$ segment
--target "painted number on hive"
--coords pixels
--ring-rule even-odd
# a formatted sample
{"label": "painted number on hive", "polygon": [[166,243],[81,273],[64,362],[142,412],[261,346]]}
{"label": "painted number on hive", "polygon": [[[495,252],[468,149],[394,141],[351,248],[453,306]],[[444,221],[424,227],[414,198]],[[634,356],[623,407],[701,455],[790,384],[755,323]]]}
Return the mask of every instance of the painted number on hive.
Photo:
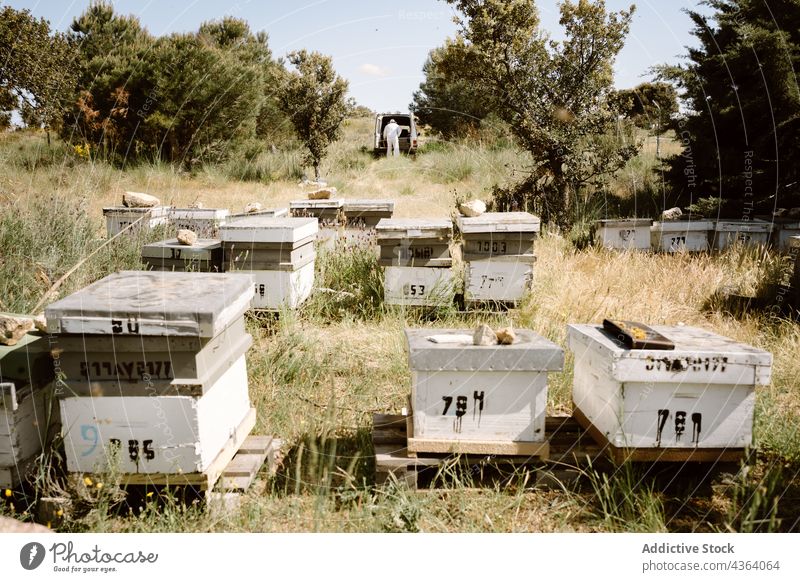
{"label": "painted number on hive", "polygon": [[[153,439],[146,439],[140,442],[138,439],[131,439],[127,441],[127,448],[128,456],[132,462],[137,462],[142,458],[145,460],[153,460],[155,457],[155,452],[152,447],[153,443]],[[110,441],[111,447],[116,450],[121,450],[122,446],[122,441],[113,437]]]}
{"label": "painted number on hive", "polygon": [[[469,398],[465,395],[458,395],[455,397],[449,396],[442,396],[443,406],[442,416],[447,416],[455,400],[454,415],[455,413],[454,428],[455,432],[461,432],[463,417],[468,413]],[[477,420],[479,426],[485,404],[485,392],[475,390],[472,396],[472,415],[473,421]]]}
{"label": "painted number on hive", "polygon": [[255,293],[261,297],[264,297],[266,293],[266,284],[256,283],[255,286]]}
{"label": "painted number on hive", "polygon": [[477,252],[489,252],[494,253],[503,254],[507,252],[507,243],[503,241],[476,241]]}
{"label": "painted number on hive", "polygon": [[504,281],[504,276],[494,276],[482,275],[481,280],[480,289],[491,289],[493,285],[496,287],[501,287]]}
{"label": "painted number on hive", "polygon": [[671,237],[670,240],[670,247],[672,248],[676,248],[687,245],[686,244],[686,237],[684,236],[677,236],[675,237]]}
{"label": "painted number on hive", "polygon": [[[674,433],[675,442],[680,443],[686,432],[687,411],[678,411],[674,412],[672,426]],[[658,409],[657,414],[656,439],[656,446],[661,446],[662,438],[670,416],[670,409]],[[699,443],[702,426],[702,413],[696,412],[691,414],[690,418],[692,426],[691,442],[696,445]]]}
{"label": "painted number on hive", "polygon": [[404,284],[403,287],[403,294],[407,296],[420,297],[425,295],[426,286],[421,284]]}
{"label": "painted number on hive", "polygon": [[139,321],[135,318],[128,318],[126,322],[120,319],[111,319],[112,333],[117,334],[128,333],[135,334],[139,334]]}

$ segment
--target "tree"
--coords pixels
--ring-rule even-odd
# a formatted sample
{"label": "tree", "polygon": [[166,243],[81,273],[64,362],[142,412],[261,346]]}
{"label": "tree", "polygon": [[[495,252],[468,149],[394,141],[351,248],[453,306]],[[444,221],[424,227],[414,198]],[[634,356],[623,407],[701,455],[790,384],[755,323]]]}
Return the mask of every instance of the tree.
{"label": "tree", "polygon": [[519,145],[531,155],[533,161],[528,178],[510,191],[500,192],[496,200],[499,206],[532,206],[546,220],[567,228],[571,221],[571,211],[577,195],[599,185],[602,177],[619,169],[635,154],[637,148],[629,143],[616,143],[608,137],[616,134],[617,117],[605,103],[612,88],[614,59],[623,46],[634,8],[616,13],[606,12],[604,1],[566,0],[560,5],[560,23],[565,31],[565,41],[553,41],[541,30],[538,13],[532,0],[447,0],[461,11],[460,32],[474,52],[470,78],[486,91],[491,91],[498,104],[498,113],[509,125]]}
{"label": "tree", "polygon": [[47,20],[34,18],[28,10],[17,11],[10,7],[1,7],[0,12],[0,102],[3,113],[1,117],[10,122],[9,111],[25,108],[27,119],[41,124],[48,132],[57,124],[74,79],[75,68],[74,53],[63,34],[52,32]]}
{"label": "tree", "polygon": [[689,50],[686,63],[676,66],[664,66],[659,69],[662,78],[673,82],[679,89],[687,110],[686,114],[674,121],[673,126],[684,148],[682,153],[670,160],[667,176],[679,201],[688,204],[702,197],[712,196],[725,199],[721,213],[737,218],[748,217],[759,212],[769,213],[777,206],[800,206],[800,169],[796,162],[800,154],[800,91],[796,77],[800,64],[800,0],[710,0],[707,4],[715,11],[712,18],[690,11],[699,46]]}
{"label": "tree", "polygon": [[662,82],[643,83],[632,89],[614,90],[609,97],[609,105],[612,110],[634,122],[637,127],[662,133],[670,128],[670,120],[679,112],[677,93],[672,85]]}
{"label": "tree", "polygon": [[278,93],[278,101],[282,109],[289,117],[299,138],[309,150],[304,163],[313,166],[316,179],[320,178],[319,166],[326,154],[328,147],[339,137],[342,123],[354,105],[352,101],[346,98],[348,87],[347,81],[337,75],[333,67],[331,58],[316,52],[301,50],[289,54],[286,59],[295,69],[285,71]]}
{"label": "tree", "polygon": [[472,47],[467,46],[463,38],[457,36],[456,40],[448,39],[445,44],[430,51],[423,68],[425,79],[413,96],[413,101],[410,107],[418,117],[421,123],[428,125],[435,131],[446,137],[452,137],[465,127],[477,128],[483,119],[492,112],[494,106],[490,93],[471,81],[471,62],[474,57]]}

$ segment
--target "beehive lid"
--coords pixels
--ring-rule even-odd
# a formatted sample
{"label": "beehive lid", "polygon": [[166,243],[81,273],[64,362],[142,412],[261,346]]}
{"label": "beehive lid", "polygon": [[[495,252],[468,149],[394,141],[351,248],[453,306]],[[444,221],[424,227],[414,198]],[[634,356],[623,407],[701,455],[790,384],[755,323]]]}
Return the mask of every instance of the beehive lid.
{"label": "beehive lid", "polygon": [[714,226],[713,221],[698,221],[677,220],[673,221],[654,222],[652,226],[652,230],[663,232],[682,232],[705,231],[713,230]]}
{"label": "beehive lid", "polygon": [[254,292],[251,278],[246,275],[210,273],[123,271],[111,275],[47,307],[45,311],[49,331],[56,333],[85,334],[116,334],[128,336],[187,336],[214,337],[247,310]]}
{"label": "beehive lid", "polygon": [[394,201],[390,200],[366,199],[349,200],[349,199],[344,202],[343,207],[345,214],[350,213],[374,212],[394,213]]}
{"label": "beehive lid", "polygon": [[664,336],[675,344],[675,349],[670,351],[642,349],[630,350],[599,325],[587,324],[571,324],[567,326],[570,346],[574,340],[580,340],[591,344],[601,353],[615,359],[625,358],[639,360],[662,360],[666,357],[671,360],[679,360],[689,358],[693,361],[698,358],[715,357],[727,357],[726,363],[770,367],[772,363],[772,355],[768,352],[700,328],[685,326],[649,326],[654,330]]}
{"label": "beehive lid", "polygon": [[172,208],[167,212],[171,219],[180,220],[178,219],[201,220],[220,220],[226,218],[229,214],[229,209],[211,208]]}
{"label": "beehive lid", "polygon": [[250,212],[236,213],[228,215],[228,220],[237,219],[245,217],[259,216],[276,217],[287,217],[289,212],[288,208],[278,208],[276,209],[267,209],[254,212]]}
{"label": "beehive lid", "polygon": [[471,234],[505,232],[538,233],[541,225],[538,217],[526,212],[488,212],[476,217],[457,217],[456,223],[460,231],[464,234]]}
{"label": "beehive lid", "polygon": [[341,198],[333,198],[331,199],[322,199],[316,200],[304,199],[292,201],[290,203],[290,209],[342,209],[345,200]]}
{"label": "beehive lid", "polygon": [[[512,345],[475,346],[471,342],[473,330],[450,329],[406,329],[405,334],[409,360],[409,365],[412,370],[446,371],[553,371],[563,369],[564,353],[562,348],[532,331],[521,329],[515,330],[518,340]],[[454,343],[435,343],[426,338],[431,336],[451,336],[456,340],[463,335],[465,341]]]}
{"label": "beehive lid", "polygon": [[384,218],[379,221],[376,227],[377,235],[379,239],[448,238],[452,236],[452,222],[448,219],[388,219]]}
{"label": "beehive lid", "polygon": [[[221,242],[216,239],[198,239],[195,244],[190,246],[179,243],[177,239],[173,238],[148,244],[143,246],[141,256],[145,258],[171,259],[175,258],[184,259],[201,259],[208,258],[212,251],[221,248]],[[180,251],[180,256],[175,256],[175,250]]]}
{"label": "beehive lid", "polygon": [[648,227],[652,225],[653,220],[648,218],[632,218],[622,219],[616,218],[618,219],[602,219],[595,221],[600,227],[609,228],[625,228]]}
{"label": "beehive lid", "polygon": [[231,221],[220,227],[220,239],[224,242],[255,242],[278,243],[294,243],[315,236],[319,230],[317,218],[289,217],[276,218],[265,216],[248,216]]}
{"label": "beehive lid", "polygon": [[143,207],[135,207],[115,206],[113,207],[104,207],[103,212],[104,216],[112,215],[113,216],[136,216],[136,217],[149,214],[154,217],[165,216],[170,207],[166,206]]}
{"label": "beehive lid", "polygon": [[771,231],[772,225],[771,223],[758,219],[746,220],[725,220],[721,219],[716,222],[715,230],[718,232],[754,232],[767,233]]}
{"label": "beehive lid", "polygon": [[788,240],[789,247],[792,248],[800,248],[800,236],[790,236]]}

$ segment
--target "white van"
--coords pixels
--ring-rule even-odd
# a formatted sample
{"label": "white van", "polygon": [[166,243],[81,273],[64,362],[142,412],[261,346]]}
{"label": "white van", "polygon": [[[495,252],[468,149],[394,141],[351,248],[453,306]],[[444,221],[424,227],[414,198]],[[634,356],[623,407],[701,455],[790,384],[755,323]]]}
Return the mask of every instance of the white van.
{"label": "white van", "polygon": [[415,154],[418,146],[418,133],[414,116],[409,113],[382,113],[376,115],[374,142],[374,153],[377,155],[386,153],[386,141],[383,136],[383,131],[386,125],[393,119],[402,129],[399,139],[399,143],[400,151],[409,154]]}

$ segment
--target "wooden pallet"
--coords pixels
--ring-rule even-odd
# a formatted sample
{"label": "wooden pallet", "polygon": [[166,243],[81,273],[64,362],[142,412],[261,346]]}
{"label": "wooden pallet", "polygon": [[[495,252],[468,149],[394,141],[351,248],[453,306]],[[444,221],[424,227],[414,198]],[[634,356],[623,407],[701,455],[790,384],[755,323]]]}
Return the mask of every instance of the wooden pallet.
{"label": "wooden pallet", "polygon": [[[198,491],[211,491],[223,475],[227,477],[225,484],[235,490],[249,487],[265,459],[274,458],[277,451],[276,446],[281,442],[266,436],[248,436],[256,421],[256,409],[251,410],[229,439],[224,447],[204,472],[192,473],[146,473],[124,474],[120,475],[120,486],[155,486],[190,487]],[[81,478],[88,477],[100,483],[101,475],[84,474]]]}
{"label": "wooden pallet", "polygon": [[416,487],[425,479],[420,479],[423,474],[434,475],[446,464],[454,462],[455,457],[460,464],[467,466],[472,474],[482,477],[483,469],[502,467],[513,470],[522,467],[530,468],[537,472],[537,482],[543,485],[550,485],[575,478],[579,473],[579,465],[598,462],[603,458],[603,451],[571,417],[563,416],[546,417],[546,431],[548,435],[549,455],[547,461],[531,455],[483,454],[461,454],[456,457],[446,451],[439,453],[414,453],[407,450],[409,416],[385,414],[374,414],[373,419],[373,443],[375,451],[376,484],[384,484],[392,475],[400,481],[405,481],[410,487]]}
{"label": "wooden pallet", "polygon": [[601,444],[606,453],[617,465],[626,462],[672,462],[685,463],[689,462],[722,463],[738,462],[746,458],[746,450],[742,448],[684,448],[670,447],[648,448],[624,448],[613,446],[604,433],[592,424],[588,417],[575,405],[573,415],[574,420],[597,442]]}

